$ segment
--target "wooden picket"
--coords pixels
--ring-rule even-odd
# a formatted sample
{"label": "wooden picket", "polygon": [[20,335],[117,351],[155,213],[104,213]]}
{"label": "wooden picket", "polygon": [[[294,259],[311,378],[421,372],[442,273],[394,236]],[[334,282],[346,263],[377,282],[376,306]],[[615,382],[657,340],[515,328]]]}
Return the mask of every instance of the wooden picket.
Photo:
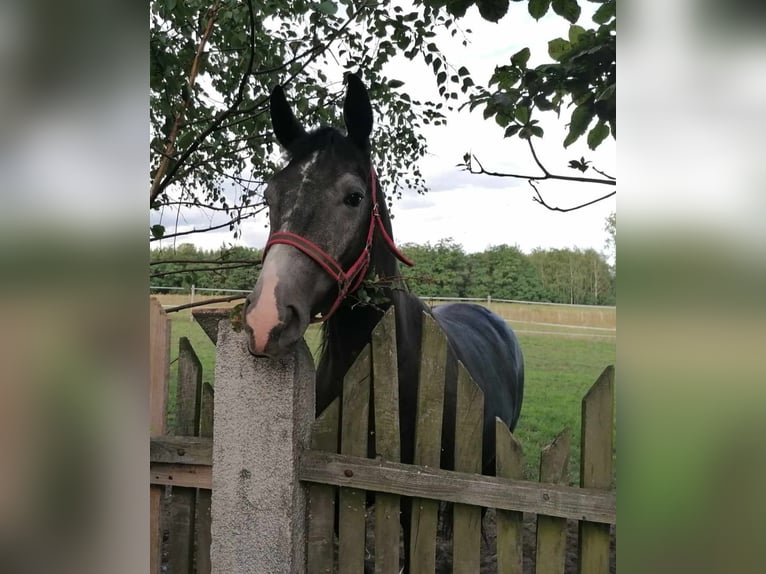
{"label": "wooden picket", "polygon": [[[517,574],[523,571],[523,512],[497,509],[496,514],[496,540],[497,574]],[[502,420],[496,417],[496,476],[520,481],[523,477],[523,458],[522,447]]]}
{"label": "wooden picket", "polygon": [[[581,486],[587,488],[609,489],[612,481],[613,439],[614,369],[611,365],[605,369],[597,381],[582,400],[581,463],[580,470]],[[578,557],[579,571],[596,574],[605,574],[609,572],[610,542],[610,532],[609,525],[581,521],[579,527],[579,546]]]}
{"label": "wooden picket", "polygon": [[[335,508],[335,487],[324,484],[310,484],[309,489],[309,516],[307,550],[309,571],[313,574],[332,574],[334,570],[334,530]],[[313,423],[312,430],[311,448],[315,451],[337,452],[338,447],[340,412],[340,399],[336,398]]]}
{"label": "wooden picket", "polygon": [[[394,309],[390,309],[372,332],[373,388],[373,394],[375,429],[374,430],[376,454],[380,459],[395,462],[400,462],[399,398],[395,321]],[[399,572],[400,554],[400,497],[394,494],[377,493],[375,497],[375,574],[395,574]]]}
{"label": "wooden picket", "polygon": [[[563,574],[565,566],[566,550],[567,522],[565,518],[542,515],[537,517],[536,574]],[[567,480],[571,432],[566,428],[556,437],[552,443],[542,449],[540,464],[540,482],[556,484],[565,484]]]}
{"label": "wooden picket", "polygon": [[[427,314],[424,318],[421,350],[420,373],[417,400],[415,436],[414,464],[432,468],[440,468],[441,440],[445,376],[448,347],[446,337],[432,317]],[[431,498],[415,498],[412,503],[412,511],[410,541],[412,568],[414,572],[435,572],[436,537],[438,522],[439,501]]]}
{"label": "wooden picket", "polygon": [[[168,391],[170,344],[170,322],[162,306],[155,298],[151,298],[149,310],[150,328],[150,372],[149,384],[150,432],[152,436],[164,435],[166,431],[166,415]],[[150,488],[150,570],[152,574],[160,573],[161,559],[162,528],[161,523],[163,487],[154,483]]]}
{"label": "wooden picket", "polygon": [[[367,456],[370,388],[370,350],[368,345],[361,352],[344,378],[341,417],[341,454],[362,457]],[[364,571],[365,547],[365,491],[353,488],[341,488],[339,498],[339,531],[338,570],[339,574],[358,574]]]}
{"label": "wooden picket", "polygon": [[[211,526],[211,489],[197,489],[195,533],[196,559],[196,574],[209,574],[212,570],[212,565],[210,559],[210,548],[212,539]],[[203,383],[200,404],[199,429],[199,436],[212,441],[213,431],[213,417],[214,391],[212,386],[208,383]]]}
{"label": "wooden picket", "polygon": [[[197,436],[199,432],[200,401],[202,384],[202,366],[188,339],[182,336],[179,341],[178,372],[176,395],[175,423],[172,434],[178,436]],[[170,504],[170,517],[168,543],[168,561],[180,572],[190,572],[193,566],[195,513],[196,509],[196,488],[172,487],[172,504]]]}
{"label": "wooden picket", "polygon": [[[459,363],[457,381],[455,429],[461,429],[455,438],[455,471],[480,474],[482,463],[482,441],[484,406],[484,396],[463,366]],[[481,532],[481,511],[479,507],[455,503],[453,510],[453,573],[458,574],[474,574],[479,571]]]}

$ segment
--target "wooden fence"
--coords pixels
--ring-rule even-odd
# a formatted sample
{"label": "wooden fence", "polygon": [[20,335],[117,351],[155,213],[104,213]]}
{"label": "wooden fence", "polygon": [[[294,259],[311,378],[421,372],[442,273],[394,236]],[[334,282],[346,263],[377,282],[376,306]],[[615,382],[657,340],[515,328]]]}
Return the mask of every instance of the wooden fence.
{"label": "wooden fence", "polygon": [[[397,573],[400,567],[400,496],[413,497],[411,547],[413,573],[436,572],[439,502],[452,502],[451,572],[480,573],[481,507],[495,509],[496,523],[495,549],[498,574],[524,572],[523,512],[537,515],[534,564],[537,573],[564,573],[568,520],[579,520],[578,571],[587,574],[610,572],[610,525],[616,523],[616,502],[612,484],[614,367],[607,367],[582,401],[580,488],[566,485],[570,446],[570,433],[564,430],[541,454],[539,482],[522,480],[522,448],[501,421],[497,421],[496,477],[481,476],[483,395],[461,365],[458,371],[456,413],[455,471],[439,470],[447,342],[435,322],[427,317],[423,338],[414,466],[399,463],[398,392],[394,319],[389,312],[373,332],[372,343],[360,355],[344,379],[343,394],[312,422],[305,448],[296,448],[295,481],[307,495],[305,503],[297,497],[298,511],[291,510],[278,532],[292,529],[302,535],[300,551],[295,554],[298,566],[241,566],[239,571],[359,574],[373,563],[375,573]],[[151,442],[152,534],[151,572],[186,573],[231,572],[210,562],[211,531],[210,488],[242,496],[241,481],[230,490],[223,469],[222,448],[212,445],[212,388],[201,384],[201,370],[188,341],[181,340],[175,428],[171,434],[164,426],[167,394],[168,322],[159,304],[152,301],[152,438]],[[213,535],[227,537],[246,536],[241,532],[227,532],[213,510]],[[218,315],[207,313],[205,330],[216,340]],[[366,458],[368,433],[374,433],[378,459]],[[374,523],[366,517],[367,492],[375,493]],[[242,344],[219,343],[219,352],[245,352]],[[243,507],[255,499],[285,494],[247,492]],[[242,406],[217,404],[216,418]],[[236,564],[265,564],[255,555]],[[339,531],[334,531],[336,493],[338,500]],[[215,441],[232,440],[230,429],[225,436],[215,435]],[[251,523],[258,515],[243,515],[243,523]],[[375,429],[367,428],[372,408]],[[236,552],[251,552],[246,541]],[[243,364],[261,363],[242,356]],[[236,505],[227,507],[227,513],[238,512]],[[222,493],[217,504],[227,504]],[[254,421],[260,428],[269,423]]]}

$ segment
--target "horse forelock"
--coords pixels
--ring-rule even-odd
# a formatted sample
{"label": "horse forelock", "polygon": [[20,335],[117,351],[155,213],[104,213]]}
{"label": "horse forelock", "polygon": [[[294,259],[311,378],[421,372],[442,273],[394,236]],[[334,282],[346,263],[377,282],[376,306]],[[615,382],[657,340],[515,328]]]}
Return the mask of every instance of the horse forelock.
{"label": "horse forelock", "polygon": [[287,159],[290,165],[296,165],[301,163],[316,151],[331,158],[345,160],[349,163],[356,162],[366,171],[369,162],[364,153],[336,128],[325,126],[307,133],[295,141],[286,152]]}

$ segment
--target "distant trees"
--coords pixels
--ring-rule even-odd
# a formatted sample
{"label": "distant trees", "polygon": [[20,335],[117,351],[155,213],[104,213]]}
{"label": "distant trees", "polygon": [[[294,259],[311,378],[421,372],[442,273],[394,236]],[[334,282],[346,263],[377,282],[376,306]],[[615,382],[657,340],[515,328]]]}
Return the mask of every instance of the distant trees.
{"label": "distant trees", "polygon": [[150,283],[152,287],[174,287],[189,288],[193,285],[203,288],[224,289],[251,289],[254,285],[258,275],[261,254],[260,250],[240,246],[214,251],[202,250],[189,243],[185,243],[172,248],[150,250]]}
{"label": "distant trees", "polygon": [[592,249],[585,250],[575,249],[556,249],[546,250],[536,249],[529,256],[529,260],[536,269],[548,301],[575,304],[616,304],[616,288],[613,274],[603,255]]}
{"label": "distant trees", "polygon": [[615,275],[604,256],[594,250],[566,249],[535,250],[529,255],[525,254],[516,246],[501,245],[492,247],[480,253],[466,254],[461,246],[451,239],[443,239],[434,244],[405,244],[401,250],[417,263],[415,268],[402,268],[402,273],[412,291],[423,297],[473,297],[535,301],[583,304],[616,304]]}
{"label": "distant trees", "polygon": [[[526,255],[516,246],[501,245],[491,247],[483,252],[466,254],[462,246],[451,239],[443,239],[433,244],[404,244],[401,250],[417,263],[414,268],[402,267],[402,273],[411,291],[423,297],[471,297],[582,304],[599,304],[610,305],[616,303],[615,273],[603,255],[592,249],[537,249]],[[261,254],[260,250],[243,247],[237,247],[216,251],[201,250],[190,244],[181,244],[174,249],[156,249],[151,251],[150,285],[157,288],[168,287],[222,289],[251,289],[257,279]]]}

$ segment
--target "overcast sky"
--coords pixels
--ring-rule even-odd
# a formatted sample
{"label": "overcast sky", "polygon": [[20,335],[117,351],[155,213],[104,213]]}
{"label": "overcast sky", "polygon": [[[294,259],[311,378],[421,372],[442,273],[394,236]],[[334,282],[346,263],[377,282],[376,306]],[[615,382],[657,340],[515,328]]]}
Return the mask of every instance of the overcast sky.
{"label": "overcast sky", "polygon": [[[526,253],[537,247],[548,248],[575,247],[603,250],[606,238],[605,219],[616,208],[615,197],[575,212],[565,213],[549,211],[532,200],[534,192],[525,181],[467,174],[456,167],[465,152],[472,151],[487,169],[498,172],[539,173],[525,143],[517,139],[503,139],[503,129],[491,121],[484,121],[480,107],[471,114],[467,109],[448,115],[447,126],[427,126],[424,133],[430,153],[420,164],[429,190],[428,194],[404,193],[402,199],[393,203],[394,235],[397,243],[422,243],[452,237],[469,252],[481,251],[491,245],[516,244]],[[454,68],[466,65],[477,84],[486,84],[496,65],[507,63],[515,52],[528,45],[531,49],[530,66],[550,61],[547,55],[547,41],[558,36],[567,37],[568,22],[552,13],[537,23],[527,15],[526,4],[511,3],[508,16],[496,24],[483,21],[474,7],[460,23],[462,29],[470,29],[468,48],[461,46],[461,36],[441,38],[439,45]],[[616,177],[616,144],[610,135],[594,153],[581,140],[564,150],[562,144],[566,131],[564,123],[551,112],[540,117],[546,136],[535,141],[539,158],[553,174],[580,175],[567,167],[568,161],[584,156],[603,171]],[[430,68],[423,63],[399,58],[390,63],[386,74],[406,82],[401,89],[416,99],[438,101],[437,85]],[[240,244],[262,248],[268,234],[266,218],[260,217],[243,223],[241,239],[235,241],[229,231],[208,232],[177,239],[179,243],[189,241],[208,249],[218,249],[224,244]],[[614,190],[612,186],[550,181],[538,184],[547,203],[566,208],[593,199]],[[219,221],[197,212],[180,213],[178,231],[208,226]],[[594,4],[583,1],[580,23],[588,27]],[[164,213],[162,223],[168,227],[175,222],[176,215]],[[160,221],[153,213],[152,224]]]}

